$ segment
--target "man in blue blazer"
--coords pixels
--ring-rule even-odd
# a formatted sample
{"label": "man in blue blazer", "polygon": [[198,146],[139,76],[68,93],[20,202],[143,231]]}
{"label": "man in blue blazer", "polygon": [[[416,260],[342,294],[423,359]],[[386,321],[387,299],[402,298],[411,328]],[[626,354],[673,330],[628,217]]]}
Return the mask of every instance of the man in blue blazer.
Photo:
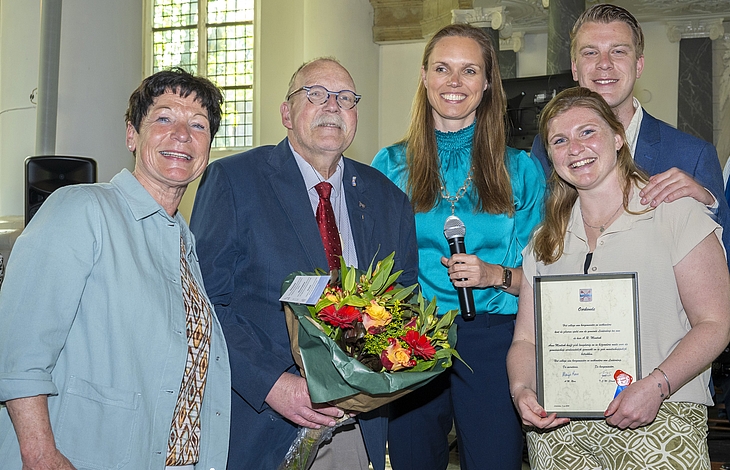
{"label": "man in blue blazer", "polygon": [[[642,202],[655,206],[662,202],[670,202],[681,197],[689,196],[708,206],[724,229],[723,240],[726,251],[730,252],[730,210],[724,195],[722,172],[716,150],[713,145],[683,132],[655,118],[645,111],[633,95],[633,88],[643,69],[644,37],[639,23],[626,9],[609,4],[597,4],[583,12],[571,30],[571,65],[574,81],[602,95],[624,126],[628,143],[637,164],[651,176],[649,183],[641,192]],[[552,170],[540,134],[533,141],[532,155],[539,160],[548,177]]]}
{"label": "man in blue blazer", "polygon": [[[344,411],[333,406],[311,403],[305,379],[301,378],[293,361],[280,296],[282,282],[289,273],[329,267],[315,215],[319,197],[314,186],[323,180],[332,184],[331,202],[341,240],[342,252],[347,264],[366,268],[374,258],[379,261],[395,250],[395,270],[404,270],[400,280],[406,286],[417,282],[417,251],[413,213],[406,195],[376,170],[341,156],[354,138],[357,122],[355,86],[349,73],[334,59],[318,59],[304,65],[293,75],[286,100],[281,106],[282,122],[287,129],[287,138],[275,146],[265,146],[213,162],[205,173],[197,194],[190,224],[198,242],[198,253],[206,288],[223,327],[229,350],[232,373],[232,406],[229,469],[275,469],[281,463],[300,426],[315,427],[332,424]],[[321,448],[312,469],[367,469],[369,459],[375,469],[385,469],[386,412],[381,409],[358,415],[357,425],[334,435],[332,441]]]}

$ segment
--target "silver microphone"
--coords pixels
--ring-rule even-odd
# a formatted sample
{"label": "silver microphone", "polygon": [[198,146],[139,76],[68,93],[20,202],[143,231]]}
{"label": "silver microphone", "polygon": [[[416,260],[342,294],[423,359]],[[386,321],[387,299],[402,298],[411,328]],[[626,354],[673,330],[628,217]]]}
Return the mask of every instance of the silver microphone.
{"label": "silver microphone", "polygon": [[[451,255],[463,253],[466,253],[464,241],[465,231],[465,224],[457,217],[451,214],[446,220],[444,227],[444,235],[449,245],[450,249]],[[462,318],[465,320],[472,320],[476,314],[472,290],[470,287],[458,287],[457,289]]]}

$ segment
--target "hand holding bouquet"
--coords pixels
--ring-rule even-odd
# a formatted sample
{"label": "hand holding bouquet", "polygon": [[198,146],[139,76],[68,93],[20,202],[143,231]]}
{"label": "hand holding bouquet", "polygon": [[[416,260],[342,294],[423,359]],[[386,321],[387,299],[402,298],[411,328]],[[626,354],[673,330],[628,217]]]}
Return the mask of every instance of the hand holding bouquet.
{"label": "hand holding bouquet", "polygon": [[[414,294],[417,285],[404,287],[396,283],[401,271],[392,273],[395,253],[390,255],[365,272],[345,265],[342,259],[340,273],[334,272],[329,284],[314,306],[286,303],[285,308],[293,356],[307,382],[311,399],[315,403],[330,403],[348,411],[370,411],[424,385],[452,364],[452,356],[459,357],[454,347],[456,343],[456,327],[453,322],[458,310],[451,310],[438,317],[436,301],[427,302],[420,293]],[[311,439],[311,430],[303,429],[280,468],[308,468],[307,459],[322,441]],[[320,273],[293,273],[284,281],[283,292],[297,276],[327,274]]]}

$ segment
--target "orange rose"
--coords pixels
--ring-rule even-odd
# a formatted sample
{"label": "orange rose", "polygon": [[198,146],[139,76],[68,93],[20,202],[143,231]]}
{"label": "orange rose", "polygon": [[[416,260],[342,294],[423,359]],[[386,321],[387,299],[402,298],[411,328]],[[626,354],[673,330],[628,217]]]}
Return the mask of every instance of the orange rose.
{"label": "orange rose", "polygon": [[378,304],[375,300],[371,300],[370,305],[366,306],[363,316],[363,324],[368,332],[371,334],[376,334],[382,331],[384,327],[390,323],[392,319],[392,315],[382,306]]}
{"label": "orange rose", "polygon": [[390,371],[397,371],[402,369],[414,367],[416,365],[417,361],[411,357],[411,349],[403,348],[398,341],[393,338],[388,338],[389,345],[381,354],[381,362],[386,369]]}

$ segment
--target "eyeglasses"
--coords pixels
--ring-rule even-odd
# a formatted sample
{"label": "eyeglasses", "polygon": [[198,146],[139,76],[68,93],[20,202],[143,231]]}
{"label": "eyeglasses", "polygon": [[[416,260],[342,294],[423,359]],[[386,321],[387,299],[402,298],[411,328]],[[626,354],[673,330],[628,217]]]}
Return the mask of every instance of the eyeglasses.
{"label": "eyeglasses", "polygon": [[315,105],[323,105],[328,101],[331,95],[335,96],[338,106],[342,109],[348,110],[354,108],[361,98],[361,96],[349,90],[343,90],[336,92],[327,90],[324,86],[317,85],[311,86],[303,86],[289,94],[286,98],[287,102],[291,96],[301,91],[305,91],[308,100]]}

